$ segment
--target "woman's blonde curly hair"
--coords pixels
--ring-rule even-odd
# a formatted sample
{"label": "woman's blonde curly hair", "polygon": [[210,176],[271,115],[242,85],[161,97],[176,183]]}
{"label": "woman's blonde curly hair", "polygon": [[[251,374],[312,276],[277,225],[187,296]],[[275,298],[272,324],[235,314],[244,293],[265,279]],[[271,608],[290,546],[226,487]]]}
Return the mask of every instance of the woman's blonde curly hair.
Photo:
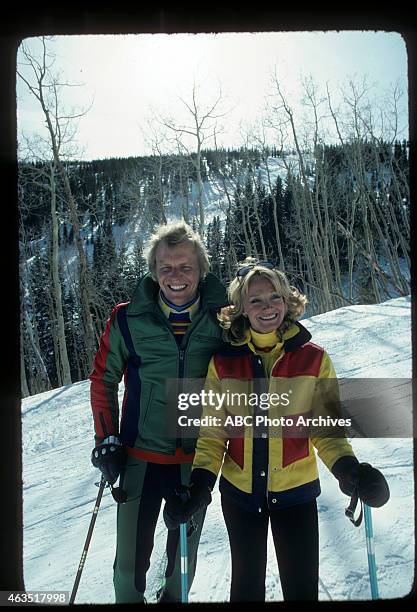
{"label": "woman's blonde curly hair", "polygon": [[250,257],[238,264],[238,270],[246,266],[253,266],[245,276],[236,276],[230,283],[228,288],[229,306],[222,308],[218,316],[220,324],[224,331],[223,336],[227,342],[241,342],[245,340],[247,331],[250,327],[249,319],[243,315],[245,302],[251,280],[258,275],[270,281],[274,288],[282,297],[287,310],[283,321],[277,331],[277,337],[281,340],[283,335],[304,312],[308,301],[306,296],[295,287],[290,285],[286,275],[276,268],[271,269],[257,263],[256,259]]}

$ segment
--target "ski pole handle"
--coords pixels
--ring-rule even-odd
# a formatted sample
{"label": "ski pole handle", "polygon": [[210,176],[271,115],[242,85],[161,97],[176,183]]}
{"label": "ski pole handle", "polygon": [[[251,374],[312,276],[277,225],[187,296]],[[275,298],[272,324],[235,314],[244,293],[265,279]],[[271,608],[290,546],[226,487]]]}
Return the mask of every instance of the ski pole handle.
{"label": "ski pole handle", "polygon": [[70,598],[69,605],[73,604],[75,599],[82,573],[85,563],[88,550],[96,520],[101,501],[106,483],[104,476],[102,475],[99,487],[99,489],[90,524],[77,572],[74,584]]}

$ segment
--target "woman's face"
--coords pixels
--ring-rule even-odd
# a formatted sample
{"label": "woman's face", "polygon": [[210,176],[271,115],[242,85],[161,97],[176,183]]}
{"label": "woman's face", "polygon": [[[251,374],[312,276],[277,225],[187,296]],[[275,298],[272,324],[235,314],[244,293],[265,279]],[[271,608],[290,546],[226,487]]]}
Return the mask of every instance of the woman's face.
{"label": "woman's face", "polygon": [[277,291],[269,280],[262,276],[258,276],[253,277],[249,283],[248,292],[243,305],[244,309],[243,313],[248,316],[252,329],[260,333],[268,333],[275,330],[280,327],[287,311],[283,298]]}

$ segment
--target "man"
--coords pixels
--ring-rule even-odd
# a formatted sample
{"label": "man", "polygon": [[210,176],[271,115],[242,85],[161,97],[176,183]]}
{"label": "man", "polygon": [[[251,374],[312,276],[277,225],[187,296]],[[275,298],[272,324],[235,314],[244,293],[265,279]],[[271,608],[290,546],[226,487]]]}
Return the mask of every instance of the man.
{"label": "man", "polygon": [[[143,602],[146,584],[146,573],[149,567],[155,529],[162,501],[188,483],[194,454],[195,440],[190,438],[179,439],[166,435],[167,422],[166,381],[170,379],[195,378],[204,379],[211,356],[223,345],[216,312],[227,303],[226,291],[218,279],[209,272],[208,256],[199,236],[184,222],[160,226],[150,239],[146,249],[149,273],[140,280],[131,301],[114,308],[100,341],[91,376],[91,401],[94,420],[96,446],[92,454],[93,464],[100,468],[107,481],[112,485],[120,474],[120,489],[126,493],[126,501],[118,505],[116,558],[114,564],[114,583],[116,603]],[[181,601],[179,534],[179,529],[168,532],[166,582],[158,601],[165,602]],[[195,573],[197,549],[206,508],[194,515],[195,523],[189,531],[188,546],[189,589]],[[124,374],[125,378],[125,391],[119,428],[118,384]],[[208,503],[211,494],[209,490],[200,492],[198,498]]]}

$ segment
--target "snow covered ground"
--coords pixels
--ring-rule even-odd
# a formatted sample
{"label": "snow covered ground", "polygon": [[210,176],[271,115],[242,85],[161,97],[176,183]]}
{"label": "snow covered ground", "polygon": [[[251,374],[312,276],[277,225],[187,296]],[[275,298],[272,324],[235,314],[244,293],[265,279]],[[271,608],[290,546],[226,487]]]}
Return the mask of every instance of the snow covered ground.
{"label": "snow covered ground", "polygon": [[[89,402],[89,381],[85,381],[24,399],[22,403],[24,506],[24,574],[26,590],[65,590],[71,592],[98,490],[94,483],[99,480],[99,472],[90,464],[90,454],[93,443],[93,425]],[[388,378],[411,378],[411,303],[409,298],[398,298],[376,305],[346,307],[303,320],[303,324],[312,332],[314,342],[325,347],[333,360],[339,377]],[[385,506],[372,512],[375,538],[375,550],[380,594],[381,598],[398,598],[409,593],[414,579],[414,516],[413,439],[354,439],[352,443],[359,460],[370,462],[384,473],[391,489],[391,499]],[[320,534],[320,598],[324,600],[362,600],[371,598],[370,591],[364,525],[356,529],[343,514],[349,500],[340,491],[334,478],[319,460],[322,494],[318,499]],[[190,594],[190,602],[228,602],[230,579],[230,560],[228,538],[221,511],[219,495],[216,487],[202,533],[196,575]],[[115,551],[116,504],[106,488],[75,603],[113,603],[112,567]],[[155,602],[155,592],[160,583],[166,532],[161,516],[156,531],[146,596],[150,603]],[[267,601],[282,600],[276,560],[270,534],[267,581]]]}

